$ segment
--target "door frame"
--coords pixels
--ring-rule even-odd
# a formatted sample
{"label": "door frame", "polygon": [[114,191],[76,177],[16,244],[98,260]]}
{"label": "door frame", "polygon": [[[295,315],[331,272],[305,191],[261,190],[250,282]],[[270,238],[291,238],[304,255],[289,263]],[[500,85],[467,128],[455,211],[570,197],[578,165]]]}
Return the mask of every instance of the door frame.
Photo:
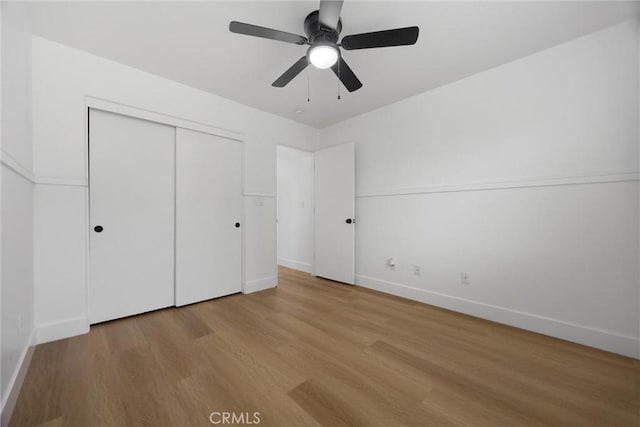
{"label": "door frame", "polygon": [[310,265],[311,263],[310,274],[315,277],[315,150],[304,149],[296,146],[283,143],[276,143],[274,157],[275,157],[276,171],[275,201],[276,211],[276,243],[275,247],[276,259],[276,268],[278,265],[278,187],[277,183],[278,175],[278,158],[277,151],[279,146],[291,149],[302,151],[311,154],[313,158],[313,164],[311,180],[311,214],[312,218],[311,223],[311,258]]}
{"label": "door frame", "polygon": [[[90,272],[90,254],[91,249],[89,227],[91,223],[89,194],[90,178],[89,139],[90,109],[100,110],[121,115],[185,129],[206,133],[235,141],[241,144],[241,189],[243,202],[241,206],[241,257],[241,281],[243,289],[245,281],[246,237],[245,205],[244,201],[245,195],[246,171],[245,134],[240,132],[214,126],[167,114],[87,95],[84,97],[83,113],[85,125],[84,134],[85,190],[85,213],[84,217],[85,239],[85,316],[87,320],[87,329],[90,329],[89,296],[90,288],[89,284]],[[175,221],[174,223],[174,302],[175,300]],[[174,174],[176,165],[174,160]],[[175,151],[175,139],[174,141],[174,153]]]}

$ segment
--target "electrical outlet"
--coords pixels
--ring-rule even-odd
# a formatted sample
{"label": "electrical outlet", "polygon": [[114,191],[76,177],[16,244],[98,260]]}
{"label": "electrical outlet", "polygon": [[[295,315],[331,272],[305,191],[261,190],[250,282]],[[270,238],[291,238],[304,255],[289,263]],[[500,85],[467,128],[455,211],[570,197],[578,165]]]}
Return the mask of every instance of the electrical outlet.
{"label": "electrical outlet", "polygon": [[20,314],[18,320],[18,322],[19,330],[23,330],[24,326],[24,318],[22,314]]}
{"label": "electrical outlet", "polygon": [[396,261],[393,257],[389,257],[391,258],[388,258],[387,263],[388,267],[392,270],[395,270],[396,265]]}
{"label": "electrical outlet", "polygon": [[470,274],[467,272],[462,272],[461,275],[461,283],[464,284],[470,284]]}
{"label": "electrical outlet", "polygon": [[418,265],[414,265],[413,267],[413,271],[414,275],[418,275],[419,276],[421,272],[420,266]]}

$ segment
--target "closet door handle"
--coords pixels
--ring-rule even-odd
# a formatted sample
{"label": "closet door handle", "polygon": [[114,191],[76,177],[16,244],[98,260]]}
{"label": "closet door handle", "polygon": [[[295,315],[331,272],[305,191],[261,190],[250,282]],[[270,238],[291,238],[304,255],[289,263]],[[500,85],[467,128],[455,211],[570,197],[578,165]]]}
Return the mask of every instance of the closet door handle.
{"label": "closet door handle", "polygon": [[240,228],[240,223],[238,222],[236,222],[235,225],[236,228]]}
{"label": "closet door handle", "polygon": [[100,225],[98,225],[94,227],[94,231],[97,233],[98,233],[102,232],[104,228]]}

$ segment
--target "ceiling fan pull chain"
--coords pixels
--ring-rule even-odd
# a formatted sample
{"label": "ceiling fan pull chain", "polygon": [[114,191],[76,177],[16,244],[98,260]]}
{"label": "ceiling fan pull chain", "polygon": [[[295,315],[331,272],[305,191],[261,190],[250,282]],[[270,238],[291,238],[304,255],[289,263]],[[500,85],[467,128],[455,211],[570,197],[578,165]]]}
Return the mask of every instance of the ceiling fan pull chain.
{"label": "ceiling fan pull chain", "polygon": [[307,77],[307,101],[309,104],[310,100],[310,82],[309,71],[309,67],[307,67],[307,73],[306,71]]}
{"label": "ceiling fan pull chain", "polygon": [[340,89],[341,78],[340,75],[340,60],[338,60],[338,79],[337,83],[338,87],[338,100],[341,100]]}

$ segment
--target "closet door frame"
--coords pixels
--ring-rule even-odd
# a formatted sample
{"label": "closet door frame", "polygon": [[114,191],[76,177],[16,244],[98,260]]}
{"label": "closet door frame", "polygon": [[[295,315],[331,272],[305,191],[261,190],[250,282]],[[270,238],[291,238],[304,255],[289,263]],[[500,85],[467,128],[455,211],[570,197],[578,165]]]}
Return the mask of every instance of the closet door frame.
{"label": "closet door frame", "polygon": [[[245,134],[238,132],[213,126],[166,114],[91,96],[85,96],[83,110],[85,124],[84,131],[85,199],[85,289],[85,314],[87,321],[87,331],[89,327],[89,294],[90,288],[89,284],[90,272],[90,232],[89,228],[91,223],[90,216],[89,191],[89,143],[90,109],[100,110],[171,126],[214,135],[235,141],[241,145],[241,196],[244,201],[245,192],[246,161],[245,157]],[[245,229],[245,202],[241,206],[241,282],[244,290],[245,276],[245,244],[246,240]],[[175,261],[174,263],[174,298],[175,296]],[[175,237],[174,239],[174,262],[175,260]],[[175,140],[174,142],[174,155],[175,153]]]}

